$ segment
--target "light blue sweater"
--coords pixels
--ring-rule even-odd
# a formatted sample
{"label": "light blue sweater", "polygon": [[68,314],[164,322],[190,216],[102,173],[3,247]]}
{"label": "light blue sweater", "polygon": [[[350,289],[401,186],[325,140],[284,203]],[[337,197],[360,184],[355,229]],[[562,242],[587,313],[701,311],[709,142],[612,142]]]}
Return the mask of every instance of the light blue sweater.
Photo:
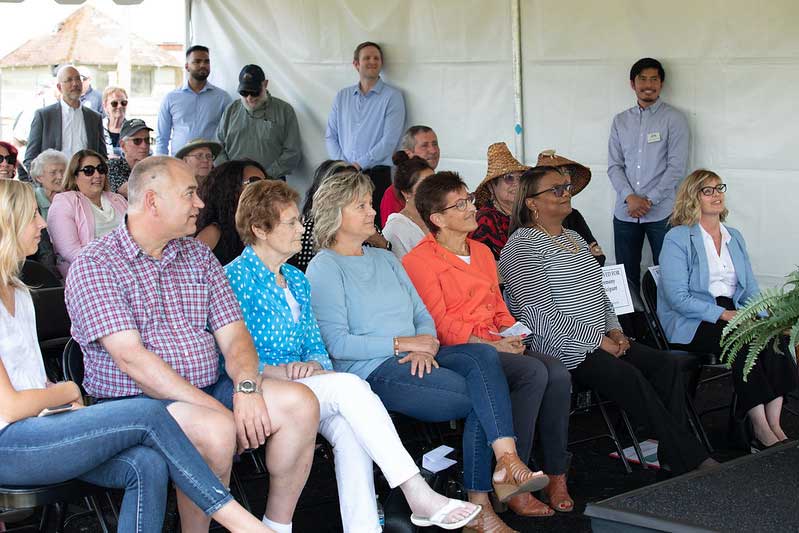
{"label": "light blue sweater", "polygon": [[335,369],[353,373],[365,379],[386,360],[393,357],[393,340],[394,336],[436,335],[435,325],[433,320],[400,263],[391,252],[364,246],[362,256],[343,256],[329,250],[321,250],[309,264],[306,273],[312,287],[311,296],[312,307]]}

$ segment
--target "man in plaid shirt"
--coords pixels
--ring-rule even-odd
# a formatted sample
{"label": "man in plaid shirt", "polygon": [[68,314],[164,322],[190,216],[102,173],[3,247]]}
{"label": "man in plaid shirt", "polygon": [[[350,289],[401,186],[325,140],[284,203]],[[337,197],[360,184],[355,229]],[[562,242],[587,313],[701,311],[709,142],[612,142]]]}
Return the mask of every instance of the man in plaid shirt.
{"label": "man in plaid shirt", "polygon": [[[169,401],[169,411],[220,478],[227,484],[235,451],[256,448],[266,443],[266,462],[270,475],[269,493],[264,522],[277,532],[290,531],[292,514],[310,468],[319,418],[318,402],[308,388],[295,382],[263,379],[258,370],[258,358],[235,297],[216,258],[206,245],[187,236],[195,234],[197,215],[204,204],[197,195],[197,184],[190,168],[180,160],[164,156],[146,158],[135,167],[128,182],[129,208],[125,225],[88,245],[71,267],[66,286],[67,305],[72,321],[72,334],[83,350],[85,361],[85,388],[90,395],[103,400],[142,395]],[[178,501],[183,531],[207,531],[211,520],[179,492]],[[219,371],[219,351],[224,357],[226,374]]]}

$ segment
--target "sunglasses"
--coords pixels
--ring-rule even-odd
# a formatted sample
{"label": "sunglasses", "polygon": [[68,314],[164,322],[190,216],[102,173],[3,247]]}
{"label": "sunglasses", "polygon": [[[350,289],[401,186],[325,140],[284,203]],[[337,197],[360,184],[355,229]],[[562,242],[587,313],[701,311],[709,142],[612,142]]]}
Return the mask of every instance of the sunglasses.
{"label": "sunglasses", "polygon": [[570,195],[574,187],[570,182],[565,184],[557,185],[550,188],[533,194],[528,197],[530,198],[535,197],[543,194],[549,192],[553,192],[555,196],[559,198],[563,196],[567,191]]}
{"label": "sunglasses", "polygon": [[95,171],[102,175],[106,175],[108,171],[108,167],[105,163],[101,163],[98,165],[87,165],[81,168],[78,168],[75,173],[76,175],[80,172],[83,172],[86,177],[90,177],[94,175]]}
{"label": "sunglasses", "polygon": [[475,194],[471,193],[465,198],[460,199],[454,204],[450,206],[444,208],[438,211],[442,213],[447,210],[455,208],[459,211],[465,211],[469,205],[473,205],[475,200]]}
{"label": "sunglasses", "polygon": [[260,95],[261,94],[260,92],[250,91],[242,90],[244,91],[239,91],[240,96],[245,97],[256,97]]}
{"label": "sunglasses", "polygon": [[511,185],[519,183],[520,177],[518,174],[506,174],[500,177],[500,178],[505,184],[510,186]]}
{"label": "sunglasses", "polygon": [[253,183],[263,180],[263,178],[259,176],[251,176],[253,177],[248,177],[243,179],[243,185],[246,186]]}
{"label": "sunglasses", "polygon": [[0,155],[0,163],[1,165],[4,159],[9,165],[15,165],[17,160],[17,156],[14,154],[4,155]]}
{"label": "sunglasses", "polygon": [[134,138],[126,139],[131,142],[136,146],[140,146],[143,142],[147,144],[147,145],[151,145],[154,142],[152,138],[149,137],[145,138]]}
{"label": "sunglasses", "polygon": [[196,158],[199,160],[206,160],[210,161],[214,160],[214,157],[212,153],[200,153],[196,154],[190,154],[185,156],[185,157],[189,157]]}
{"label": "sunglasses", "polygon": [[119,106],[125,107],[129,104],[127,100],[116,101],[118,100],[114,100],[109,102],[112,108],[116,108]]}
{"label": "sunglasses", "polygon": [[707,186],[700,189],[701,193],[705,196],[713,196],[715,192],[721,193],[725,193],[727,189],[727,185],[723,183],[715,186]]}

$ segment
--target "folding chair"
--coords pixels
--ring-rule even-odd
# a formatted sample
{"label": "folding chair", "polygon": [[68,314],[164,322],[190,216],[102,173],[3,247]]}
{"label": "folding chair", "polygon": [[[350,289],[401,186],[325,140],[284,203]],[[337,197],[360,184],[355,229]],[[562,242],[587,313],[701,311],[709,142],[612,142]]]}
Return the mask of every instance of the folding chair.
{"label": "folding chair", "polygon": [[31,288],[42,288],[63,287],[61,280],[52,272],[40,262],[32,260],[26,260],[24,263],[20,273],[20,280]]}

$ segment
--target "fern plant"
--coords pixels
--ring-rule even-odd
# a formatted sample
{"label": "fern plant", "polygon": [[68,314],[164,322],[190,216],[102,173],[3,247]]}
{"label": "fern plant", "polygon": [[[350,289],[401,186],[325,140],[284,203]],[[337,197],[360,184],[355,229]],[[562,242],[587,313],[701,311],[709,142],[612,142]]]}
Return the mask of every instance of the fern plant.
{"label": "fern plant", "polygon": [[722,352],[721,359],[729,365],[745,352],[746,359],[743,372],[744,382],[756,363],[758,354],[771,342],[776,352],[783,353],[779,343],[785,335],[789,335],[789,346],[796,346],[799,339],[799,268],[790,274],[782,287],[767,289],[756,296],[749,299],[746,304],[724,328],[721,343]]}

